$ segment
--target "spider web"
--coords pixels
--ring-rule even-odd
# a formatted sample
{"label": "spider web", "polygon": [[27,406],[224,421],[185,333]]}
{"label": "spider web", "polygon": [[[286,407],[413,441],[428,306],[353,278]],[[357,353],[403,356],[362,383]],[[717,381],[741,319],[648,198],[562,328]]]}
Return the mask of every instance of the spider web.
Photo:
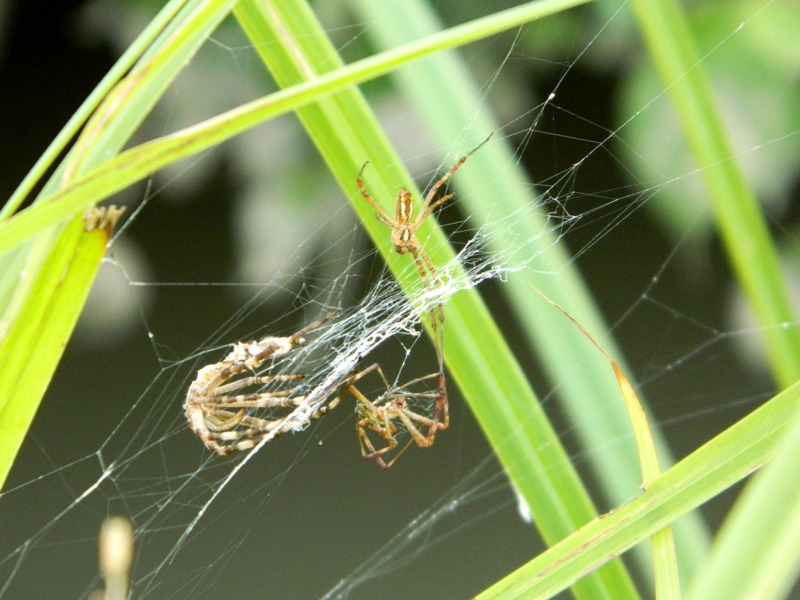
{"label": "spider web", "polygon": [[[510,143],[516,150],[513,162],[530,166],[539,193],[539,204],[525,209],[547,217],[537,238],[511,238],[521,214],[498,211],[489,227],[475,226],[461,205],[472,193],[491,198],[486,192],[508,175],[501,172],[481,190],[460,190],[440,214],[459,257],[439,269],[443,286],[406,295],[387,274],[337,189],[292,119],[269,124],[269,136],[262,130],[185,165],[171,169],[130,198],[139,208],[113,241],[93,306],[69,349],[0,501],[0,597],[41,597],[58,580],[62,597],[84,597],[101,585],[96,566],[96,538],[101,521],[110,514],[131,518],[136,533],[136,554],[131,576],[133,598],[270,597],[381,598],[460,597],[476,593],[543,549],[526,520],[525,512],[451,380],[451,428],[437,435],[436,445],[421,451],[412,445],[388,473],[361,459],[353,425],[353,399],[346,400],[327,416],[311,423],[307,418],[358,365],[378,361],[394,385],[435,370],[435,354],[418,317],[440,302],[477,286],[502,326],[569,448],[577,448],[574,429],[554,400],[560,388],[546,381],[533,356],[516,338],[501,289],[511,278],[541,270],[542,242],[568,245],[607,315],[638,383],[678,456],[682,456],[772,395],[772,385],[752,350],[760,330],[748,322],[709,230],[707,208],[698,201],[671,214],[675,196],[703,197],[699,174],[690,162],[660,161],[669,144],[636,145],[634,129],[652,121],[669,103],[662,85],[637,104],[620,102],[622,115],[599,114],[592,104],[596,85],[610,85],[592,73],[620,53],[625,4],[607,3],[572,33],[547,42],[567,50],[534,45],[521,34],[485,49],[490,59],[470,57],[483,84],[484,102],[475,115],[492,105],[505,125],[490,143]],[[189,384],[201,367],[222,360],[234,342],[290,334],[332,310],[338,316],[308,337],[307,346],[270,365],[272,375],[303,372],[310,401],[295,416],[298,431],[231,457],[213,457],[187,428],[181,406]],[[240,46],[228,23],[180,81],[173,96],[148,126],[164,130],[199,120],[186,107],[197,95],[197,80],[223,91],[202,109],[219,110],[260,94],[260,75],[249,47]],[[375,100],[382,120],[422,184],[432,184],[470,144],[458,139],[450,150],[430,145],[420,120],[397,95]],[[797,144],[797,125],[766,128],[759,138],[745,137],[735,156],[752,167],[769,164],[768,175],[757,175],[783,192],[764,193],[772,202],[771,216],[788,238],[792,239],[792,212],[776,155]],[[710,68],[740,35],[759,28],[779,3],[754,3],[750,19],[730,26],[703,60]],[[369,23],[340,26],[341,14],[329,14],[331,33],[344,53],[361,44]],[[521,64],[543,82],[516,97]],[[574,450],[573,461],[580,470],[590,457]],[[599,414],[618,398],[598,398]],[[380,394],[379,382],[366,382],[366,392]]]}

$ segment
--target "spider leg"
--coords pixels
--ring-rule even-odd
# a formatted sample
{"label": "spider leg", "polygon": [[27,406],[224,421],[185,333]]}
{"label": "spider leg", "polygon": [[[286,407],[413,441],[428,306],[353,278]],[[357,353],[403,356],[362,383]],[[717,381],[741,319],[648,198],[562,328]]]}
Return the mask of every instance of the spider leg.
{"label": "spider leg", "polygon": [[[211,413],[207,414],[204,422],[205,428],[195,432],[209,449],[219,455],[226,455],[250,449],[258,445],[265,437],[270,436],[275,439],[296,428],[298,426],[286,424],[289,416],[273,420],[244,415],[244,409],[235,413],[222,409],[216,409]],[[340,398],[336,398],[330,403],[320,408],[309,417],[309,421],[317,419],[326,414],[338,404]],[[244,425],[246,429],[233,429],[238,425]]]}
{"label": "spider leg", "polygon": [[[433,418],[422,415],[407,408],[407,404],[401,408],[398,416],[414,439],[419,447],[427,447],[433,444],[436,432],[446,429],[449,425],[449,413],[445,378],[443,368],[439,372],[430,374],[411,381],[397,390],[400,390],[419,382],[434,378],[438,379],[439,393],[421,393],[407,392],[403,393],[404,398],[430,398],[435,399],[435,410]],[[428,427],[428,433],[424,437],[408,419],[410,419]]]}
{"label": "spider leg", "polygon": [[[391,459],[388,463],[383,460],[383,455],[395,449],[398,445],[396,440],[394,440],[394,444],[385,447],[380,450],[365,454],[362,447],[362,457],[366,460],[373,460],[381,469],[389,469],[410,446],[413,440],[409,440]],[[371,443],[364,432],[365,441],[371,446]],[[358,433],[363,433],[363,430]]]}
{"label": "spider leg", "polygon": [[252,431],[257,431],[268,432],[280,426],[286,419],[282,418],[271,420],[250,416],[246,416],[241,419],[241,424]]}
{"label": "spider leg", "polygon": [[339,313],[332,311],[317,321],[295,333],[289,338],[292,343],[304,343],[303,336],[312,331],[320,327],[329,320],[335,317]]}
{"label": "spider leg", "polygon": [[[440,415],[443,415],[443,419],[440,421],[441,429],[446,429],[449,425],[449,405],[447,393],[445,377],[443,367],[440,367],[439,376],[439,386],[440,392],[436,400],[436,420],[438,421]],[[442,360],[441,355],[438,359]]]}
{"label": "spider leg", "polygon": [[[278,381],[285,381],[301,379],[305,376],[298,374],[292,375],[262,376],[254,376],[241,379],[241,380],[221,385],[215,388],[215,393],[219,395],[223,395],[236,390],[256,385],[272,383]],[[273,394],[277,395],[280,393],[286,394],[291,390],[284,390]]]}
{"label": "spider leg", "polygon": [[242,409],[236,412],[224,411],[216,411],[212,414],[207,414],[205,420],[205,425],[209,431],[214,433],[228,431],[240,424],[245,417],[245,411]]}
{"label": "spider leg", "polygon": [[[432,289],[440,287],[440,283],[437,272],[433,263],[421,246],[411,251],[413,257],[424,286],[426,289],[430,288]],[[434,338],[434,344],[436,348],[440,371],[443,366],[443,335],[444,317],[442,304],[439,302],[429,310],[429,316]],[[432,278],[432,286],[429,282],[428,273]]]}
{"label": "spider leg", "polygon": [[[421,448],[426,448],[431,446],[434,442],[435,431],[438,429],[435,427],[438,423],[434,420],[428,418],[413,412],[408,409],[403,409],[398,414],[398,416],[411,436],[412,440]],[[427,436],[421,433],[414,423],[414,420],[424,425],[434,426],[429,432]]]}
{"label": "spider leg", "polygon": [[[374,460],[379,467],[383,469],[390,468],[396,458],[387,463],[383,460],[382,456],[397,447],[398,443],[394,436],[397,430],[386,410],[377,406],[372,402],[355,386],[353,382],[376,370],[388,389],[389,385],[378,363],[373,364],[357,373],[347,386],[347,390],[357,401],[357,413],[362,417],[355,422],[362,456],[366,460]],[[366,431],[367,427],[373,431],[385,441],[387,445],[377,451]]]}
{"label": "spider leg", "polygon": [[443,196],[431,203],[431,204],[428,208],[428,215],[436,208],[452,198],[455,195],[451,193]]}
{"label": "spider leg", "polygon": [[[407,382],[401,386],[394,389],[397,391],[401,391],[419,383],[438,377],[439,373],[430,373],[430,374],[416,378]],[[429,396],[429,394],[415,394],[415,395],[424,397]]]}
{"label": "spider leg", "polygon": [[213,378],[203,384],[203,389],[216,389],[220,383],[226,381],[236,375],[249,369],[247,366],[242,363],[232,363],[220,369]]}
{"label": "spider leg", "polygon": [[396,447],[397,443],[392,437],[388,444],[390,444],[376,451],[363,426],[357,427],[362,456],[366,460],[373,460],[381,469],[387,469],[393,464],[397,457],[393,458],[388,464],[383,460],[382,456]]}
{"label": "spider leg", "polygon": [[[211,414],[207,415],[206,424],[211,438],[218,440],[229,441],[255,435],[259,433],[267,433],[278,427],[284,422],[285,418],[271,420],[245,415],[243,408],[235,413],[227,410],[216,410]],[[236,431],[230,431],[239,424],[247,428]]]}
{"label": "spider leg", "polygon": [[[350,376],[349,380],[347,381],[347,385],[358,391],[352,384],[353,384],[364,377],[373,372],[377,372],[384,385],[388,388],[389,384],[379,364],[378,363],[374,363]],[[366,400],[367,399],[362,396],[359,391],[357,397],[360,396]]]}
{"label": "spider leg", "polygon": [[259,444],[268,435],[272,435],[272,439],[279,437],[286,431],[280,431],[274,434],[259,427],[258,428],[234,432],[227,432],[219,434],[203,433],[199,434],[201,439],[208,449],[219,455],[223,456],[253,448]]}
{"label": "spider leg", "polygon": [[256,369],[268,358],[273,355],[279,355],[284,354],[292,350],[295,345],[301,345],[305,344],[304,335],[320,327],[326,322],[336,316],[337,312],[330,312],[319,320],[289,336],[283,337],[270,337],[262,339],[261,341],[250,344],[239,344],[235,346],[244,346],[247,352],[253,352],[247,347],[254,345],[261,351],[246,357],[237,358],[233,365],[239,369],[230,372],[229,376],[234,374],[244,369]]}
{"label": "spider leg", "polygon": [[[397,447],[398,443],[395,437],[397,430],[386,410],[378,407],[367,399],[357,390],[359,398],[358,411],[363,417],[357,421],[356,425],[362,457],[366,460],[374,460],[380,468],[387,469],[393,464],[397,457],[386,463],[383,459],[383,455],[392,451]],[[366,430],[368,427],[386,442],[386,446],[376,450]]]}
{"label": "spider leg", "polygon": [[214,408],[218,407],[231,408],[274,408],[295,407],[301,404],[305,400],[305,396],[297,396],[287,397],[287,392],[282,391],[274,393],[261,393],[245,394],[234,396],[218,396],[204,399],[203,404]]}
{"label": "spider leg", "polygon": [[[378,407],[370,402],[368,406],[363,405],[358,408],[369,414],[358,421],[357,428],[362,456],[366,460],[374,460],[380,468],[387,469],[391,467],[408,448],[413,441],[420,448],[430,447],[434,442],[435,431],[438,430],[438,421],[430,419],[405,408],[399,408],[394,415],[389,414],[395,412],[392,407]],[[395,435],[398,431],[396,426],[392,423],[392,418],[399,418],[410,435],[410,440],[387,462],[383,459],[385,455],[395,450],[399,444]],[[368,427],[386,441],[386,446],[376,449],[366,430]],[[431,425],[432,429],[427,436],[423,435],[413,421],[427,425]]]}
{"label": "spider leg", "polygon": [[368,193],[363,184],[362,177],[363,172],[369,161],[366,161],[360,170],[356,181],[361,194],[373,207],[377,212],[376,217],[383,223],[390,227],[395,227],[396,223],[385,209],[378,204],[376,200]]}
{"label": "spider leg", "polygon": [[[428,311],[434,340],[434,346],[437,358],[440,395],[437,399],[436,413],[434,421],[438,422],[439,416],[443,415],[440,428],[434,424],[429,432],[429,436],[434,435],[436,430],[447,428],[449,424],[449,405],[447,396],[443,354],[444,340],[444,316],[442,304],[439,302]],[[433,277],[433,288],[441,285],[434,265],[423,249],[420,247],[412,254],[426,289],[428,287],[427,276],[423,263]]]}
{"label": "spider leg", "polygon": [[440,205],[453,196],[451,194],[434,203],[433,200],[436,194],[441,188],[454,174],[464,163],[470,157],[489,141],[493,134],[492,132],[486,139],[457,161],[453,167],[440,179],[433,185],[426,196],[425,200],[419,214],[415,222],[417,226],[428,216],[435,207]]}
{"label": "spider leg", "polygon": [[[244,361],[241,365],[248,369],[256,369],[268,358],[281,350],[281,346],[274,342],[271,343],[271,344],[258,353]],[[284,349],[279,353],[282,354],[287,351],[287,349]]]}
{"label": "spider leg", "polygon": [[[407,397],[435,399],[435,410],[433,418],[427,417],[406,409],[406,413],[417,421],[430,427],[429,432],[427,437],[432,440],[437,431],[446,429],[449,424],[449,417],[445,395],[446,391],[441,373],[433,373],[425,378],[439,377],[440,391],[437,393],[408,393]],[[439,418],[444,413],[444,419]],[[444,394],[441,390],[445,390]]]}

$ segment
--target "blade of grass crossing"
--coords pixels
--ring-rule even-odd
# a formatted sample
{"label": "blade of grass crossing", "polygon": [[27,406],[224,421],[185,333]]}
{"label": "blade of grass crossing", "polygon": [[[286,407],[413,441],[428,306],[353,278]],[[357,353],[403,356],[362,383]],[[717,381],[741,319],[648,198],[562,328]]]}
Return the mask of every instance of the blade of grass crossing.
{"label": "blade of grass crossing", "polygon": [[632,5],[646,41],[663,80],[673,100],[686,137],[700,166],[708,188],[718,226],[730,261],[750,306],[763,328],[767,351],[774,379],[783,388],[800,379],[800,328],[782,326],[788,323],[797,323],[781,270],[777,252],[758,202],[737,164],[712,97],[710,86],[689,28],[684,10],[677,0],[633,0]]}
{"label": "blade of grass crossing", "polygon": [[[603,515],[511,574],[479,595],[478,599],[499,598],[548,598],[572,585],[576,577],[619,555],[746,477],[774,456],[777,445],[785,436],[800,407],[800,383],[788,389],[688,456],[654,480],[640,496],[610,513]],[[704,598],[728,597],[724,596],[704,596]]]}
{"label": "blade of grass crossing", "polygon": [[800,574],[800,484],[797,466],[800,462],[800,412],[796,412],[793,422],[782,435],[773,460],[750,482],[727,518],[714,543],[711,556],[693,584],[687,597],[691,600],[703,600],[709,598],[775,600],[788,597]]}
{"label": "blade of grass crossing", "polygon": [[[175,35],[162,38],[162,53],[153,52],[154,61],[140,66],[137,75],[124,79],[103,101],[66,160],[45,186],[40,200],[63,186],[75,185],[80,202],[68,208],[53,202],[41,201],[23,212],[37,216],[28,224],[30,235],[39,234],[27,255],[17,254],[12,258],[25,264],[13,293],[8,299],[1,329],[7,333],[0,347],[0,358],[4,367],[0,376],[0,485],[4,482],[50,381],[85,301],[103,255],[108,232],[102,243],[97,242],[98,230],[83,233],[83,214],[75,215],[82,207],[102,198],[81,187],[81,173],[117,152],[130,137],[163,92],[225,15],[231,6],[222,0],[192,0],[176,18],[181,23],[171,25]],[[58,219],[50,221],[40,216],[56,209],[62,217],[73,216],[66,226],[54,225]],[[21,219],[17,216],[0,224],[0,228],[11,229]],[[130,82],[137,83],[125,94],[114,93]],[[41,160],[29,179],[36,179]]]}
{"label": "blade of grass crossing", "polygon": [[172,163],[212,147],[260,123],[287,113],[348,85],[373,79],[389,72],[401,65],[436,51],[471,42],[554,12],[584,3],[591,0],[543,0],[504,11],[441,32],[385,53],[380,54],[245,104],[178,132],[136,146],[88,171],[67,188],[50,194],[45,203],[22,211],[6,222],[0,223],[0,254],[7,252],[47,226],[59,222],[92,203],[102,200]]}
{"label": "blade of grass crossing", "polygon": [[[529,502],[545,538],[552,544],[596,514],[567,456],[542,412],[522,372],[477,294],[474,290],[456,295],[447,306],[447,328],[445,355],[449,366],[507,470]],[[398,187],[411,181],[357,90],[346,90],[321,99],[311,106],[298,110],[298,114],[343,188],[354,203],[354,207],[400,282],[405,285],[416,284],[416,271],[388,247],[388,229],[374,219],[373,210],[360,197],[355,186],[355,176],[366,158],[376,167],[365,184],[377,199],[393,198]],[[333,70],[340,63],[323,30],[304,3],[283,1],[261,3],[244,0],[236,7],[235,14],[281,86],[291,85],[310,77],[323,76],[315,70],[321,65]],[[636,597],[629,579],[619,564],[614,564],[597,576],[588,578],[577,590],[583,597]],[[454,257],[445,236],[431,221],[419,235],[426,240],[426,250],[437,265]]]}
{"label": "blade of grass crossing", "polygon": [[[470,159],[470,163],[452,183],[459,190],[458,203],[469,220],[489,233],[489,248],[503,255],[510,240],[523,240],[536,256],[536,270],[511,274],[501,287],[521,327],[522,332],[542,363],[585,449],[592,468],[612,506],[628,500],[643,483],[637,465],[637,454],[624,404],[618,401],[618,391],[603,359],[587,348],[579,332],[555,319],[531,298],[531,283],[545,292],[596,334],[605,348],[617,357],[622,354],[609,336],[602,335],[607,327],[564,244],[558,243],[557,232],[551,233],[546,211],[530,210],[539,204],[533,184],[523,172],[512,150],[498,140]],[[486,108],[487,92],[473,81],[459,52],[443,52],[393,73],[398,89],[413,100],[430,134],[445,148],[464,137],[466,126],[477,132],[497,130],[498,124]],[[441,24],[428,3],[418,0],[378,5],[368,0],[353,0],[361,20],[369,24],[365,31],[375,46],[384,50],[410,39],[420,39],[441,29]],[[707,551],[710,537],[702,519],[692,514],[676,525],[675,534],[680,546],[681,571],[688,580]],[[668,465],[675,461],[656,427],[654,433],[661,462]],[[652,563],[651,554],[645,546],[636,555],[640,568],[649,573]],[[538,34],[534,26],[520,30],[519,36]],[[493,201],[487,203],[481,190],[489,190]],[[498,215],[514,215],[511,219],[498,219]]]}
{"label": "blade of grass crossing", "polygon": [[87,120],[106,95],[142,54],[186,2],[188,0],[170,0],[118,60],[113,67],[102,79],[51,143],[26,176],[0,211],[0,221],[9,218],[19,207],[44,174]]}
{"label": "blade of grass crossing", "polygon": [[106,247],[109,230],[84,231],[84,220],[79,217],[70,222],[53,246],[28,295],[29,301],[20,312],[18,317],[0,346],[0,362],[3,366],[4,375],[0,381],[0,469],[0,490],[3,485],[40,403],[42,397],[63,353],[86,298]]}

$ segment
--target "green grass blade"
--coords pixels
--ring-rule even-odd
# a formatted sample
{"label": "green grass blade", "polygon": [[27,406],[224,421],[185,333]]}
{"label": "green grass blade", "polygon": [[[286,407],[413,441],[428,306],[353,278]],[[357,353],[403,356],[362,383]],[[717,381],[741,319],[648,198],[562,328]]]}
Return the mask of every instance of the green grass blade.
{"label": "green grass blade", "polygon": [[[609,376],[607,362],[589,347],[580,332],[553,317],[545,304],[531,298],[532,284],[563,307],[598,338],[605,349],[621,363],[621,352],[609,336],[603,335],[607,327],[565,244],[559,244],[545,213],[541,214],[525,209],[538,204],[534,186],[506,145],[493,142],[471,158],[468,167],[459,172],[452,184],[461,191],[457,200],[472,223],[489,230],[490,250],[503,254],[514,240],[537,240],[525,243],[537,257],[536,270],[511,275],[501,287],[528,343],[541,361],[583,447],[588,450],[588,460],[611,506],[627,501],[642,485],[629,419],[614,379]],[[475,83],[457,52],[443,52],[394,73],[398,88],[413,101],[431,136],[445,149],[464,136],[465,123],[477,134],[500,127],[485,106],[485,90]],[[355,0],[354,4],[362,21],[370,23],[366,31],[372,43],[381,50],[435,33],[442,27],[427,2],[416,0],[379,6],[369,0]],[[681,571],[688,579],[708,549],[709,535],[700,515],[691,515],[675,526],[680,553]],[[654,432],[662,464],[669,465],[675,461],[658,430]],[[637,552],[642,570],[651,570],[651,552]],[[485,202],[484,195],[472,192],[490,187],[491,202]],[[510,224],[507,218],[499,222],[498,215],[517,215]],[[580,355],[580,374],[576,377],[576,357]]]}
{"label": "green grass blade", "polygon": [[[635,391],[627,377],[617,363],[608,353],[580,323],[562,307],[548,298],[543,297],[552,305],[559,310],[585,335],[605,358],[614,372],[631,421],[638,452],[643,484],[642,489],[647,489],[648,483],[661,475],[661,469],[653,435],[647,416]],[[680,580],[671,526],[655,533],[652,537],[654,563],[656,598],[680,598]]]}
{"label": "green grass blade", "polygon": [[[595,514],[566,454],[541,409],[520,368],[475,290],[454,295],[446,307],[445,357],[450,370],[519,491],[527,498],[541,533],[550,544],[559,540]],[[335,175],[396,277],[405,287],[418,285],[418,276],[405,257],[397,255],[388,244],[388,229],[374,218],[374,210],[359,196],[354,178],[367,157],[373,166],[365,174],[365,183],[376,199],[394,198],[398,186],[412,182],[359,92],[347,89],[299,110],[298,115]],[[281,86],[299,85],[308,77],[323,79],[326,74],[313,71],[317,64],[335,68],[339,61],[332,46],[306,4],[290,1],[260,2],[241,1],[234,12]],[[636,597],[629,579],[618,562],[580,584],[576,591],[581,597],[606,598]],[[443,264],[454,256],[445,236],[429,219],[420,231],[420,238],[426,240],[426,250],[436,264]],[[475,145],[479,139],[463,148],[464,152]]]}
{"label": "green grass blade", "polygon": [[103,255],[108,239],[108,231],[85,232],[83,220],[78,218],[71,221],[52,246],[42,269],[38,272],[29,288],[26,302],[0,345],[0,362],[3,366],[3,375],[0,379],[0,484],[1,489],[38,408],[41,399],[60,359],[82,308]]}
{"label": "green grass blade", "polygon": [[[41,206],[70,186],[70,182],[79,176],[81,171],[118,152],[149,112],[154,103],[223,17],[226,4],[221,0],[191,0],[176,18],[185,23],[190,35],[184,34],[182,44],[175,44],[176,35],[163,35],[149,51],[154,62],[140,64],[124,81],[110,91],[87,125],[71,152],[47,183],[34,206],[0,224],[2,242],[11,242],[9,249],[14,247],[13,234],[8,238],[4,237],[22,222],[26,227],[25,237],[43,233],[46,228],[74,215],[94,202],[101,200],[103,196],[94,196],[77,186],[81,202],[71,206]],[[36,255],[24,256],[27,250],[21,250],[14,260],[26,264],[21,281],[16,280],[18,271],[6,272],[3,283],[4,293],[3,312],[0,331],[6,331],[15,318],[16,311],[23,304],[26,285],[25,276],[36,273],[46,252],[40,249],[48,244],[43,238],[38,243],[40,250]],[[40,159],[24,181],[31,182],[38,179],[42,163]],[[57,207],[61,218],[48,220],[39,217]],[[140,38],[135,44],[140,55],[143,42]],[[164,26],[164,14],[157,18],[158,25]],[[147,27],[147,40],[156,34]],[[47,235],[55,236],[58,230],[53,228]],[[53,147],[59,145],[54,142],[45,154],[51,153]],[[21,195],[24,184],[16,193]],[[81,119],[85,109],[81,108]],[[59,138],[65,137],[63,130]]]}
{"label": "green grass blade", "polygon": [[58,182],[62,187],[76,176],[116,154],[128,141],[158,100],[219,24],[229,14],[230,2],[225,0],[190,0],[171,23],[167,24],[160,36],[142,57],[138,65],[113,89],[109,92],[82,132],[69,158],[67,173]]}
{"label": "green grass blade", "polygon": [[633,0],[632,5],[662,79],[672,98],[684,131],[708,186],[716,220],[730,261],[751,307],[763,329],[769,361],[775,379],[780,386],[784,387],[800,379],[800,332],[797,327],[782,327],[796,320],[780,268],[778,256],[759,205],[736,162],[711,94],[710,87],[689,29],[683,9],[676,0]]}
{"label": "green grass blade", "polygon": [[184,4],[188,0],[170,0],[142,32],[98,84],[54,139],[26,176],[0,211],[0,221],[5,220],[13,214],[27,197],[69,142],[86,122],[91,114],[119,80],[129,69]]}
{"label": "green grass blade", "polygon": [[797,466],[800,462],[800,411],[793,422],[783,434],[772,462],[750,482],[727,519],[714,542],[711,558],[701,571],[698,579],[693,582],[687,597],[691,600],[703,600],[709,598],[724,598],[730,600],[757,598],[764,600],[787,598],[800,573],[800,485]]}
{"label": "green grass blade", "polygon": [[135,147],[84,173],[61,191],[49,195],[45,206],[33,206],[0,225],[0,254],[5,253],[45,227],[67,218],[89,204],[106,198],[175,161],[207,149],[264,121],[287,113],[313,101],[320,96],[346,86],[376,78],[393,70],[409,61],[423,57],[432,52],[471,42],[521,24],[588,1],[584,0],[549,0],[529,4],[497,13],[485,18],[458,26],[394,50],[362,60],[327,74],[246,104],[184,130]]}
{"label": "green grass blade", "polygon": [[[740,481],[773,457],[780,441],[785,438],[800,409],[800,384],[796,384],[783,392],[678,463],[652,482],[640,496],[609,514],[600,517],[488,589],[477,598],[547,598],[573,584],[575,576],[588,572],[674,522],[678,518]],[[729,598],[725,595],[710,595],[702,598]],[[796,545],[791,552],[796,556]],[[796,506],[790,512],[797,513]]]}
{"label": "green grass blade", "polygon": [[[176,17],[180,25],[173,25],[150,52],[151,59],[110,92],[87,125],[67,159],[45,186],[39,203],[24,211],[22,215],[34,214],[29,235],[38,235],[37,240],[26,248],[12,245],[16,252],[3,258],[25,268],[5,275],[16,284],[9,295],[0,326],[3,336],[0,342],[0,356],[3,366],[0,379],[0,487],[4,482],[53,374],[82,308],[102,258],[109,231],[103,233],[102,243],[97,243],[98,231],[84,232],[83,216],[74,214],[100,199],[78,185],[77,191],[83,201],[62,214],[62,218],[73,217],[65,226],[50,227],[62,219],[48,221],[37,216],[55,206],[45,200],[61,185],[70,186],[70,181],[81,177],[80,172],[117,151],[126,142],[166,88],[230,9],[223,0],[193,0]],[[16,216],[0,224],[0,228],[13,227],[22,217]]]}

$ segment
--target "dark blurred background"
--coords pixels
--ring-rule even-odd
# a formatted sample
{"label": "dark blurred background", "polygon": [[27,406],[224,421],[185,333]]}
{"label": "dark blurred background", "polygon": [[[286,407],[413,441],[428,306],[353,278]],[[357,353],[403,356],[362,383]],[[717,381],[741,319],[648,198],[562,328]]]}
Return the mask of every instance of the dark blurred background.
{"label": "dark blurred background", "polygon": [[[134,574],[134,597],[319,597],[366,562],[369,582],[354,577],[351,598],[463,597],[478,592],[542,549],[532,529],[520,519],[515,499],[464,403],[452,389],[452,426],[429,451],[410,449],[388,474],[360,460],[350,414],[342,408],[306,432],[266,448],[237,475],[179,547],[174,560],[167,554],[234,463],[209,457],[182,423],[181,402],[196,368],[221,354],[193,355],[256,332],[289,333],[305,322],[307,302],[320,303],[343,270],[351,269],[347,289],[335,289],[337,304],[351,306],[383,272],[339,190],[293,118],[284,118],[125,192],[114,202],[143,207],[116,241],[89,306],[37,416],[0,504],[0,567],[9,598],[81,597],[96,584],[96,531],[108,514],[124,514],[143,532]],[[480,82],[498,73],[490,99],[535,181],[547,181],[593,152],[571,184],[587,217],[564,238],[595,295],[677,457],[681,457],[750,411],[774,393],[746,315],[707,214],[704,195],[671,116],[663,91],[643,53],[631,21],[608,2],[555,19],[539,35],[517,38],[509,61],[509,37],[470,62]],[[6,199],[61,127],[157,9],[158,2],[104,2],[0,3],[0,194]],[[798,55],[785,40],[764,39],[763,29],[800,21],[796,5],[777,2],[730,40],[737,23],[760,8],[760,2],[696,2],[691,6],[699,41],[718,50],[704,59],[739,151],[745,151],[748,176],[761,197],[790,264],[797,250]],[[267,92],[271,87],[233,23],[226,23],[144,125],[142,138],[170,131]],[[430,150],[420,118],[387,85],[370,88],[376,110],[406,156],[422,157]],[[358,20],[335,2],[314,3],[336,41],[350,52],[364,51]],[[514,324],[503,319],[508,337],[557,424],[565,422],[529,351],[514,336]],[[558,86],[555,109],[538,122],[532,143],[523,143],[513,122]],[[448,24],[482,14],[482,3],[442,2],[436,8]],[[732,499],[728,495],[705,508],[709,523],[717,525]],[[505,310],[495,282],[480,290],[498,315]],[[84,500],[82,495],[114,461],[117,470]],[[424,341],[413,366],[424,371],[433,354]],[[426,511],[439,511],[429,529],[413,521]],[[606,232],[628,203],[642,205]],[[457,225],[465,216],[449,208],[442,220]],[[598,145],[626,122],[618,135],[597,152]],[[393,348],[380,350],[376,360],[388,360]],[[786,273],[796,283],[795,261]]]}

